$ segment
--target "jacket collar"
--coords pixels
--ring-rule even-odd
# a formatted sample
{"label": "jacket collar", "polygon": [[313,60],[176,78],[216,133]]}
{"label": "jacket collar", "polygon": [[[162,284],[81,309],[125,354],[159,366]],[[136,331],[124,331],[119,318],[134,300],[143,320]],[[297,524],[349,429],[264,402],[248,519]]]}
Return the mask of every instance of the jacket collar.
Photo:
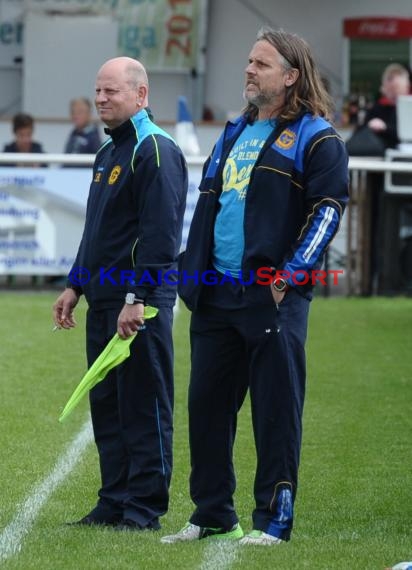
{"label": "jacket collar", "polygon": [[131,135],[135,133],[139,123],[150,117],[150,110],[142,109],[140,111],[131,117],[123,123],[117,127],[113,129],[107,128],[104,129],[105,134],[109,135],[113,142],[114,146],[118,146],[121,142],[125,140]]}

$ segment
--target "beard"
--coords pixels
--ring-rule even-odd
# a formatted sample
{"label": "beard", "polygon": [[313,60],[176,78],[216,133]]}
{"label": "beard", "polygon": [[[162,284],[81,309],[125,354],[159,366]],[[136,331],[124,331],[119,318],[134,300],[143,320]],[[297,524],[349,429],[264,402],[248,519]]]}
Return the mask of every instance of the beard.
{"label": "beard", "polygon": [[259,90],[258,89],[251,91],[245,88],[243,92],[243,97],[246,102],[255,106],[258,108],[265,107],[275,106],[279,98],[279,94],[275,91]]}

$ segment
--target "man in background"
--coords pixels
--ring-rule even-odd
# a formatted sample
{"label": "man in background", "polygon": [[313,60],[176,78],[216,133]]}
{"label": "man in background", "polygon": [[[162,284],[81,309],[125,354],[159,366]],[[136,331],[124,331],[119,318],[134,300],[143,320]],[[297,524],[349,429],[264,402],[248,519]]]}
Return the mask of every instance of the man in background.
{"label": "man in background", "polygon": [[92,113],[92,105],[89,99],[81,97],[72,100],[70,103],[70,115],[72,123],[74,127],[69,136],[65,145],[64,152],[72,154],[95,154],[101,145],[101,137],[97,125],[93,122]]}

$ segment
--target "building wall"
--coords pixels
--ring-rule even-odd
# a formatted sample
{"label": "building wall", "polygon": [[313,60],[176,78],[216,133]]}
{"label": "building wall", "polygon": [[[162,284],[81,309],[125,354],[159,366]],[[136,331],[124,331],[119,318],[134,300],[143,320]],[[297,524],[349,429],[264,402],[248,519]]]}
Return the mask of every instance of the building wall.
{"label": "building wall", "polygon": [[207,69],[205,101],[221,119],[229,111],[236,111],[242,107],[243,71],[247,63],[248,55],[258,30],[262,24],[269,24],[298,34],[308,41],[314,52],[322,73],[329,79],[335,98],[341,98],[344,78],[343,65],[345,47],[342,34],[344,18],[380,16],[412,18],[411,0],[394,0],[389,3],[385,0],[347,0],[343,2],[336,0],[320,0],[285,2],[276,0],[210,0],[208,45],[207,46]]}
{"label": "building wall", "polygon": [[[258,29],[262,24],[267,23],[298,33],[307,39],[314,51],[322,71],[330,80],[334,95],[338,101],[342,94],[344,47],[342,32],[343,19],[347,17],[366,16],[384,16],[411,17],[411,0],[393,0],[390,4],[385,0],[347,0],[343,2],[336,0],[325,2],[321,0],[297,0],[287,3],[271,0],[209,0],[206,54],[206,74],[195,77],[179,74],[151,74],[151,90],[150,103],[156,117],[161,121],[175,121],[177,95],[185,94],[188,98],[196,119],[200,119],[204,102],[212,109],[216,120],[224,120],[229,114],[238,112],[242,108],[243,72],[247,62],[248,54]],[[13,113],[22,110],[21,86],[24,62],[16,62],[14,69],[0,68],[0,117],[7,120]],[[93,96],[90,85],[79,87],[79,95]],[[61,119],[67,118],[68,110],[65,103],[61,109]],[[12,0],[0,0],[0,23],[3,16],[2,6]],[[53,89],[53,73],[50,69],[50,85],[44,89]],[[90,69],[91,85],[96,70]],[[0,43],[8,35],[0,32]],[[0,45],[0,49],[10,49],[5,45]],[[56,62],[57,67],[63,62]]]}

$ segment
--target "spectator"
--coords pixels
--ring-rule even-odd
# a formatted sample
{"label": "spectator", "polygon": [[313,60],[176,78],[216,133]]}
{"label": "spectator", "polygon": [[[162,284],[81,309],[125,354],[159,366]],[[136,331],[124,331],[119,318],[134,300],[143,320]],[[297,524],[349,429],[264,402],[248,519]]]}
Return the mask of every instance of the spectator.
{"label": "spectator", "polygon": [[[33,141],[34,123],[34,119],[30,114],[20,113],[14,116],[12,121],[13,131],[15,137],[14,141],[4,146],[3,153],[44,153],[42,146],[39,142]],[[18,163],[11,163],[6,166],[40,166],[36,163]]]}
{"label": "spectator", "polygon": [[385,68],[382,75],[380,91],[381,95],[372,107],[366,114],[364,123],[382,139],[386,148],[396,148],[400,141],[397,132],[396,101],[400,95],[408,95],[411,91],[411,82],[410,73],[404,65],[397,63],[392,63]]}
{"label": "spectator", "polygon": [[[409,70],[403,65],[399,63],[392,63],[384,69],[381,80],[381,95],[367,113],[364,122],[381,140],[384,144],[385,149],[390,148],[396,148],[400,142],[397,131],[397,111],[396,107],[397,99],[400,95],[408,95],[411,91],[411,78]],[[371,189],[370,202],[370,281],[369,293],[375,293],[379,288],[381,265],[380,255],[382,236],[385,224],[383,220],[384,214],[384,203],[386,199],[383,192],[384,188],[384,174],[370,172],[368,176],[368,184]]]}
{"label": "spectator", "polygon": [[71,154],[95,154],[102,143],[99,131],[97,125],[92,120],[92,105],[89,99],[81,97],[74,99],[70,102],[70,110],[71,120],[74,126],[69,136],[65,145],[64,152]]}

